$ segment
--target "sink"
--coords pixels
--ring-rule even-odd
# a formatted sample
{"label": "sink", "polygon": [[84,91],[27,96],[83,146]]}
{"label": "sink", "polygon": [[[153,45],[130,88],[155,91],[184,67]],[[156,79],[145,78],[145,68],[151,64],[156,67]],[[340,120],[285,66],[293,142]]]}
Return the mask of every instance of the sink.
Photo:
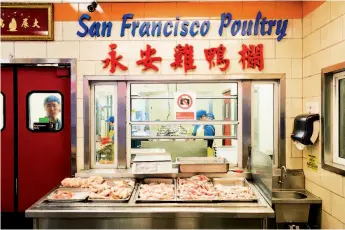
{"label": "sink", "polygon": [[307,195],[303,193],[299,192],[291,191],[280,191],[278,192],[272,192],[272,196],[273,198],[282,199],[303,199],[307,198]]}

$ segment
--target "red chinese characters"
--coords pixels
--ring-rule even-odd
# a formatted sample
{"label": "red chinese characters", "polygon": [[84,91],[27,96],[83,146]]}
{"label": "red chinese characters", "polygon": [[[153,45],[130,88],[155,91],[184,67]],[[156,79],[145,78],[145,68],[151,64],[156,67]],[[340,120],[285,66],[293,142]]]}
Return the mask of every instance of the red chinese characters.
{"label": "red chinese characters", "polygon": [[197,68],[196,67],[194,64],[194,51],[193,46],[187,44],[183,46],[180,44],[175,47],[174,52],[175,52],[174,57],[175,61],[169,65],[175,69],[184,67],[185,74],[188,70],[192,70]]}
{"label": "red chinese characters", "polygon": [[162,61],[162,58],[160,57],[152,57],[155,53],[156,55],[156,49],[150,47],[152,46],[148,45],[146,46],[146,50],[141,50],[140,54],[141,60],[136,61],[137,65],[143,65],[144,67],[143,71],[145,71],[149,69],[154,69],[152,70],[158,71],[158,67],[153,64],[153,62],[158,61]]}
{"label": "red chinese characters", "polygon": [[[242,63],[242,69],[251,68],[255,69],[257,66],[260,72],[264,67],[263,50],[263,44],[258,44],[257,46],[253,45],[249,45],[249,49],[248,46],[243,44],[242,46],[242,50],[239,52],[238,52],[241,56],[240,62]],[[247,66],[246,64],[247,62]]]}
{"label": "red chinese characters", "polygon": [[220,46],[216,48],[204,49],[204,52],[206,60],[209,64],[209,69],[210,69],[215,66],[215,62],[213,60],[216,55],[216,62],[217,66],[221,65],[225,65],[219,69],[222,71],[226,71],[228,68],[230,64],[230,60],[228,59],[224,59],[224,55],[226,50],[226,47],[221,44],[220,45]]}
{"label": "red chinese characters", "polygon": [[110,63],[110,72],[113,73],[115,72],[117,67],[118,67],[123,71],[127,70],[128,68],[119,62],[123,57],[124,56],[120,55],[117,57],[116,58],[116,53],[115,48],[116,50],[117,46],[116,44],[110,44],[109,46],[111,50],[108,54],[109,54],[110,58],[105,58],[107,59],[101,61],[105,64],[104,65],[103,68],[107,68],[109,65]]}

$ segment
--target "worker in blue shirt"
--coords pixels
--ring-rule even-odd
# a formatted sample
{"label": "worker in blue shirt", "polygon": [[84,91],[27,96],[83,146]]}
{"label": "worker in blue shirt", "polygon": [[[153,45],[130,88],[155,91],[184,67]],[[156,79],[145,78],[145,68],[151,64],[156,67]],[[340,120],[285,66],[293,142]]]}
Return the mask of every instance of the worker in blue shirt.
{"label": "worker in blue shirt", "polygon": [[54,124],[54,128],[55,130],[59,130],[62,128],[62,124],[61,120],[58,117],[61,111],[61,103],[60,99],[56,96],[54,95],[50,95],[44,99],[44,108],[46,112],[46,118],[48,118],[50,123],[52,123]]}
{"label": "worker in blue shirt", "polygon": [[[208,124],[203,126],[203,131],[204,129],[203,135],[206,136],[215,136],[215,129],[213,125],[208,125]],[[196,112],[196,116],[197,120],[203,121],[207,121],[211,120],[208,116],[207,112],[204,110],[199,110]],[[202,135],[201,133],[202,129],[200,129],[200,126],[202,125],[195,125],[192,134],[193,136]],[[207,140],[207,147],[211,149],[210,152],[212,149],[214,140]],[[214,118],[214,116],[213,114],[209,114],[209,116]],[[209,153],[209,150],[208,151]]]}
{"label": "worker in blue shirt", "polygon": [[[205,125],[204,128],[205,136],[215,136],[215,127],[212,125]],[[210,112],[211,113],[207,113],[207,116],[208,120],[213,120],[215,119],[214,114]],[[214,140],[208,140],[208,147],[212,148]]]}
{"label": "worker in blue shirt", "polygon": [[108,135],[109,139],[111,136],[113,142],[114,140],[114,116],[111,116],[105,121],[109,123],[110,127],[110,129]]}

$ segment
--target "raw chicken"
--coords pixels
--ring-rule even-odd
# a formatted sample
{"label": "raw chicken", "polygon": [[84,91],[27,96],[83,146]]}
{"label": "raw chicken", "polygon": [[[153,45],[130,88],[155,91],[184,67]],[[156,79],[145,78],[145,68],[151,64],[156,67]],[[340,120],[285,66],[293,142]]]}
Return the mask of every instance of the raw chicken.
{"label": "raw chicken", "polygon": [[93,183],[102,184],[104,180],[103,177],[97,176],[92,176],[88,178],[82,178],[78,177],[74,178],[66,178],[60,182],[63,187],[83,188],[87,188]]}
{"label": "raw chicken", "polygon": [[242,200],[255,199],[256,197],[251,191],[248,187],[240,186],[232,186],[216,185],[215,188],[218,193],[219,198],[222,200]]}
{"label": "raw chicken", "polygon": [[139,193],[139,197],[140,199],[149,200],[171,200],[175,199],[175,188],[173,184],[159,183],[152,183],[148,184],[142,184],[140,187]]}
{"label": "raw chicken", "polygon": [[179,199],[188,200],[212,200],[217,198],[217,193],[213,185],[210,181],[210,179],[203,175],[198,175],[190,178],[182,179],[178,179],[178,197]]}
{"label": "raw chicken", "polygon": [[73,192],[65,191],[59,191],[55,192],[52,196],[53,199],[71,199],[73,196]]}

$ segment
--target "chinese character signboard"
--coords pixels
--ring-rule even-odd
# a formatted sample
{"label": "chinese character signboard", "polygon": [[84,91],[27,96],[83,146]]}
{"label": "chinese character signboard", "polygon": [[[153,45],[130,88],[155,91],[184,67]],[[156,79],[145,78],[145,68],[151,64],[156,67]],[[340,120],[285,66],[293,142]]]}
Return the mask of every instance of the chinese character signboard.
{"label": "chinese character signboard", "polygon": [[[238,51],[239,60],[236,64],[241,63],[243,70],[250,68],[251,69],[256,69],[261,72],[264,68],[264,48],[263,44],[251,45],[253,44],[248,45],[242,44],[242,50]],[[182,68],[186,74],[189,71],[197,70],[197,66],[194,63],[194,49],[192,45],[186,44],[179,44],[171,50],[171,56],[175,60],[169,65],[175,70],[178,68]],[[224,72],[231,68],[230,63],[230,59],[226,58],[226,48],[223,44],[218,45],[220,46],[204,49],[204,56],[205,62],[209,67],[211,69],[216,66],[223,72]],[[160,70],[155,64],[162,61],[162,57],[156,56],[156,49],[147,43],[146,50],[140,50],[136,63],[138,66],[142,66],[142,71],[152,70],[156,72]],[[108,68],[110,73],[115,73],[117,68],[121,69],[123,71],[128,70],[128,67],[123,65],[120,61],[124,57],[120,54],[116,53],[117,44],[110,44],[109,46],[111,51],[108,54],[108,58],[102,60],[104,69]],[[165,52],[169,52],[168,48]]]}
{"label": "chinese character signboard", "polygon": [[194,92],[190,92],[186,93],[185,93],[178,92],[174,93],[175,113],[175,119],[178,120],[195,120],[195,116],[196,106],[195,101],[196,103],[196,95]]}
{"label": "chinese character signboard", "polygon": [[0,31],[1,31],[1,40],[27,40],[54,40],[53,4],[20,4],[3,3],[1,6]]}

